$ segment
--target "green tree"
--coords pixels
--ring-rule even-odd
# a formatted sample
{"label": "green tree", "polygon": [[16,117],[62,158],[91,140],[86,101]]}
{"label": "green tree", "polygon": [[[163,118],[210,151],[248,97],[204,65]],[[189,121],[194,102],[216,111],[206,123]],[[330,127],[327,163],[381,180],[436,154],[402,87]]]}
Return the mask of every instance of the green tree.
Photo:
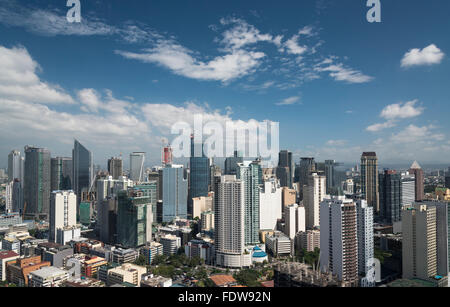
{"label": "green tree", "polygon": [[141,266],[145,266],[146,264],[146,260],[145,256],[141,255],[139,255],[139,257],[135,260],[134,264]]}

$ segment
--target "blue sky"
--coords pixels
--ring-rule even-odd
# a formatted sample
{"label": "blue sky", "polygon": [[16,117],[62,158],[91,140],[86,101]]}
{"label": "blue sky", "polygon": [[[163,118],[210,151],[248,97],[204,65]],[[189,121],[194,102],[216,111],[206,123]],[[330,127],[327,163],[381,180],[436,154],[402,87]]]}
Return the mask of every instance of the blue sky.
{"label": "blue sky", "polygon": [[141,150],[148,152],[150,161],[158,161],[161,138],[172,138],[167,133],[174,121],[191,118],[197,112],[220,122],[227,120],[268,120],[280,122],[280,147],[294,152],[296,156],[315,156],[317,160],[334,159],[344,162],[357,162],[362,151],[375,150],[384,162],[403,162],[417,159],[423,162],[450,162],[449,121],[450,40],[448,35],[450,3],[444,0],[418,1],[382,1],[382,23],[369,23],[366,19],[367,8],[364,0],[318,1],[86,1],[81,0],[82,24],[67,24],[65,1],[0,1],[0,65],[7,68],[0,71],[0,128],[4,131],[0,145],[0,166],[6,166],[6,156],[10,150],[30,144],[49,148],[54,155],[70,155],[74,136],[92,150],[96,163],[104,164],[109,156]]}

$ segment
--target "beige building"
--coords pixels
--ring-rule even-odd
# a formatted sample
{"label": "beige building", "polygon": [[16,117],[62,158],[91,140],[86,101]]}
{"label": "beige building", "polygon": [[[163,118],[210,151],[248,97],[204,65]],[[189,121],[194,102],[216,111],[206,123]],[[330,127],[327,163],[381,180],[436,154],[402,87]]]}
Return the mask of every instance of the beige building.
{"label": "beige building", "polygon": [[204,212],[212,210],[213,198],[212,196],[204,196],[200,197],[192,198],[193,202],[193,218],[197,218],[195,217],[201,218],[202,211],[203,212]]}
{"label": "beige building", "polygon": [[314,230],[308,230],[300,232],[297,233],[296,238],[296,248],[299,252],[300,251],[304,249],[308,252],[313,252],[316,248],[320,248],[320,230],[316,229],[312,229]]}
{"label": "beige building", "polygon": [[201,212],[201,231],[210,231],[214,229],[214,212],[211,211]]}
{"label": "beige building", "polygon": [[379,184],[378,163],[378,159],[375,152],[364,152],[361,158],[361,191],[370,207],[374,207],[374,212],[378,213],[380,211],[379,198]]}
{"label": "beige building", "polygon": [[320,204],[326,197],[326,177],[318,172],[312,172],[308,177],[307,181],[307,185],[303,185],[303,203],[305,207],[306,213],[306,229],[312,229],[320,226]]}
{"label": "beige building", "polygon": [[437,275],[437,246],[436,207],[423,204],[417,203],[413,205],[402,208],[402,228],[403,238],[402,247],[403,279],[409,279],[415,278],[426,279]]}
{"label": "beige building", "polygon": [[110,286],[116,284],[121,284],[125,282],[135,285],[139,287],[140,285],[142,275],[147,273],[146,267],[136,265],[129,263],[125,263],[120,266],[113,268],[108,271],[107,284]]}
{"label": "beige building", "polygon": [[288,187],[283,187],[282,190],[282,211],[286,207],[297,203],[297,194],[296,190],[287,188]]}

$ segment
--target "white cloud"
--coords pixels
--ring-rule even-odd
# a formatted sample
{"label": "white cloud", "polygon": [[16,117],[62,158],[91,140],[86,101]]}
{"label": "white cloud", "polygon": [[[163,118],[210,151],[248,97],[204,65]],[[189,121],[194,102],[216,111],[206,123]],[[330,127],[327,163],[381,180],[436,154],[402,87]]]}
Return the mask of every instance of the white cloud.
{"label": "white cloud", "polygon": [[297,103],[298,101],[299,103],[300,97],[298,96],[294,96],[285,99],[275,104],[278,106],[291,105],[292,105]]}
{"label": "white cloud", "polygon": [[420,143],[434,141],[442,141],[445,139],[445,135],[433,131],[437,128],[432,125],[425,126],[419,127],[412,124],[401,131],[397,133],[392,135],[391,140],[395,142],[402,143]]}
{"label": "white cloud", "polygon": [[335,64],[331,64],[324,67],[320,65],[323,64],[329,63],[329,58],[327,62],[323,62],[315,67],[315,70],[319,72],[329,72],[329,75],[337,81],[342,81],[350,83],[366,83],[372,81],[373,77],[368,76],[357,70],[345,67],[342,63]]}
{"label": "white cloud", "polygon": [[441,62],[445,55],[436,45],[432,44],[422,49],[415,48],[408,51],[404,56],[401,61],[401,67],[408,67],[422,65],[429,65],[438,64]]}
{"label": "white cloud", "polygon": [[286,51],[288,54],[301,55],[305,53],[308,49],[306,46],[300,46],[298,42],[300,36],[299,35],[295,35],[285,42],[284,46],[286,47]]}
{"label": "white cloud", "polygon": [[384,129],[395,127],[396,125],[394,121],[387,121],[384,123],[379,123],[371,125],[366,128],[367,131],[372,132],[376,132],[380,131]]}
{"label": "white cloud", "polygon": [[29,102],[41,102],[49,104],[66,103],[70,104],[74,103],[72,97],[66,93],[58,86],[41,81],[37,73],[40,68],[38,64],[33,60],[26,49],[22,47],[14,47],[10,49],[0,46],[0,98],[9,99],[16,99],[25,100]]}
{"label": "white cloud", "polygon": [[404,104],[400,103],[389,105],[384,108],[381,113],[381,117],[387,119],[387,120],[402,119],[416,117],[422,114],[425,108],[416,106],[418,99],[409,101]]}
{"label": "white cloud", "polygon": [[329,146],[343,146],[347,144],[347,141],[345,140],[330,140],[326,142],[326,145]]}
{"label": "white cloud", "polygon": [[193,52],[176,43],[169,41],[160,41],[155,48],[145,50],[141,53],[137,53],[121,51],[116,51],[116,53],[126,58],[131,59],[139,60],[146,63],[155,63],[169,69],[175,73],[182,76],[194,79],[203,80],[212,80],[226,82],[252,73],[260,63],[265,54],[261,52],[257,52],[241,50],[235,50],[230,53],[223,56],[219,56],[208,62],[204,62],[197,59],[192,56]]}

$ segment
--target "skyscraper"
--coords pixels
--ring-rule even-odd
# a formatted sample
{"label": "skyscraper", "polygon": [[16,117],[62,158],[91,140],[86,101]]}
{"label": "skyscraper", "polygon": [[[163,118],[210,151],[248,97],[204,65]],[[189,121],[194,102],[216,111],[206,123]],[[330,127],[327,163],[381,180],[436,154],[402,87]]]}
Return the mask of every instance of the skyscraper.
{"label": "skyscraper", "polygon": [[378,214],[380,212],[379,199],[379,187],[378,164],[378,159],[375,152],[363,152],[361,159],[361,191],[366,200],[370,206],[374,207],[374,211]]}
{"label": "skyscraper", "polygon": [[[192,202],[192,198],[207,196],[209,191],[210,175],[210,160],[205,156],[204,151],[203,144],[201,140],[195,140],[193,134],[191,137],[191,153],[189,167],[189,172],[190,185],[189,194],[189,203],[191,208]],[[192,214],[192,210],[189,210],[189,214]]]}
{"label": "skyscraper", "polygon": [[89,190],[94,179],[94,175],[93,158],[92,153],[77,140],[74,140],[74,147],[72,152],[73,168],[73,189],[77,196],[77,211],[79,215],[78,207],[82,199],[81,197],[83,189]]}
{"label": "skyscraper", "polygon": [[412,205],[415,201],[415,179],[414,175],[410,175],[409,172],[405,172],[407,173],[402,173],[401,184],[402,185],[401,192],[402,194],[401,199],[401,203],[402,207],[408,205]]}
{"label": "skyscraper", "polygon": [[145,156],[145,152],[134,152],[130,154],[130,173],[129,178],[134,181],[138,182],[142,182],[144,179],[144,170]]}
{"label": "skyscraper", "polygon": [[313,171],[308,177],[307,184],[303,186],[303,193],[304,197],[303,202],[305,207],[306,213],[306,225],[307,229],[312,229],[320,226],[320,204],[326,196],[326,178],[323,173]]}
{"label": "skyscraper", "polygon": [[62,190],[72,190],[73,163],[72,158],[57,157],[51,159],[51,191]]}
{"label": "skyscraper", "polygon": [[379,188],[380,208],[380,212],[379,216],[385,223],[392,224],[401,221],[402,194],[402,182],[401,175],[394,170],[389,170],[385,169],[383,173],[379,175]]}
{"label": "skyscraper", "polygon": [[338,165],[335,160],[325,160],[324,167],[324,171],[326,179],[326,193],[329,194],[334,194],[337,192],[336,189],[338,185],[336,181],[335,171],[335,167],[338,166]]}
{"label": "skyscraper", "polygon": [[236,175],[237,173],[237,168],[238,164],[243,162],[243,160],[242,153],[238,151],[234,151],[234,156],[232,157],[227,157],[225,160],[225,167],[224,174],[227,175]]}
{"label": "skyscraper", "polygon": [[123,161],[121,157],[110,157],[112,158],[108,159],[108,171],[109,175],[113,177],[113,179],[117,179],[123,175]]}
{"label": "skyscraper", "polygon": [[64,242],[59,244],[66,244],[64,238],[58,237],[58,233],[61,234],[65,230],[71,227],[76,226],[77,220],[77,201],[75,193],[72,191],[53,191],[51,195],[50,217],[49,220],[50,225],[49,228],[49,240],[52,242]]}
{"label": "skyscraper", "polygon": [[241,180],[236,179],[235,175],[227,175],[221,177],[217,190],[218,201],[215,207],[215,236],[216,262],[218,266],[229,267],[234,268],[247,267],[251,265],[251,254],[245,254],[245,208],[244,199],[245,197],[244,186]]}
{"label": "skyscraper", "polygon": [[277,166],[276,173],[277,177],[280,181],[280,185],[281,187],[285,187],[292,188],[293,184],[294,174],[294,166],[292,158],[292,152],[290,152],[286,150],[283,150],[279,152],[278,168]]}
{"label": "skyscraper", "polygon": [[22,182],[23,182],[24,162],[24,160],[19,151],[15,150],[13,150],[8,156],[8,181],[10,182],[17,178],[18,179]]}
{"label": "skyscraper", "polygon": [[142,189],[137,187],[133,187],[119,192],[118,197],[117,230],[117,243],[126,248],[134,248],[145,245],[152,240],[152,224],[153,220],[152,211],[151,196],[145,196],[146,192]]}
{"label": "skyscraper", "polygon": [[403,237],[402,246],[402,252],[403,278],[408,279],[417,278],[424,279],[428,279],[437,275],[437,248],[436,207],[423,204],[415,204],[402,209],[402,233]]}
{"label": "skyscraper", "polygon": [[356,202],[357,220],[357,230],[358,252],[358,271],[361,276],[367,276],[367,274],[371,268],[371,261],[374,257],[374,230],[373,226],[374,222],[373,217],[373,207],[368,206],[367,202],[364,200],[359,200]]}
{"label": "skyscraper", "polygon": [[420,201],[424,200],[424,173],[421,167],[417,161],[415,161],[410,168],[409,172],[415,176],[415,199],[416,201]]}
{"label": "skyscraper", "polygon": [[300,200],[303,200],[303,186],[308,184],[308,178],[311,173],[311,172],[316,171],[316,166],[314,158],[304,157],[300,159],[299,172],[299,188]]}
{"label": "skyscraper", "polygon": [[260,187],[260,203],[259,207],[260,211],[260,229],[265,229],[276,230],[277,221],[282,218],[282,190],[277,180],[273,179],[264,182]]}
{"label": "skyscraper", "polygon": [[306,232],[305,213],[305,207],[294,204],[284,208],[285,215],[285,234],[292,240],[294,240],[298,232]]}
{"label": "skyscraper", "polygon": [[184,174],[184,169],[182,165],[172,165],[163,168],[163,222],[169,222],[173,221],[176,217],[183,218],[187,218],[187,205],[188,185],[188,181]]}
{"label": "skyscraper", "polygon": [[358,253],[357,230],[357,215],[356,206],[353,201],[341,197],[337,198],[329,199],[323,201],[320,206],[320,267],[322,272],[328,272],[337,275],[339,280],[343,282],[348,286],[356,286],[358,283]]}
{"label": "skyscraper", "polygon": [[43,219],[48,219],[50,200],[51,176],[51,160],[50,153],[47,149],[30,146],[25,146],[25,167],[24,198],[25,216],[32,219],[36,218]]}
{"label": "skyscraper", "polygon": [[262,183],[262,174],[261,161],[259,160],[251,162],[238,163],[238,171],[237,178],[243,182],[245,199],[244,197],[245,215],[244,219],[245,227],[245,244],[250,245],[259,243],[260,217],[260,199],[259,190]]}

